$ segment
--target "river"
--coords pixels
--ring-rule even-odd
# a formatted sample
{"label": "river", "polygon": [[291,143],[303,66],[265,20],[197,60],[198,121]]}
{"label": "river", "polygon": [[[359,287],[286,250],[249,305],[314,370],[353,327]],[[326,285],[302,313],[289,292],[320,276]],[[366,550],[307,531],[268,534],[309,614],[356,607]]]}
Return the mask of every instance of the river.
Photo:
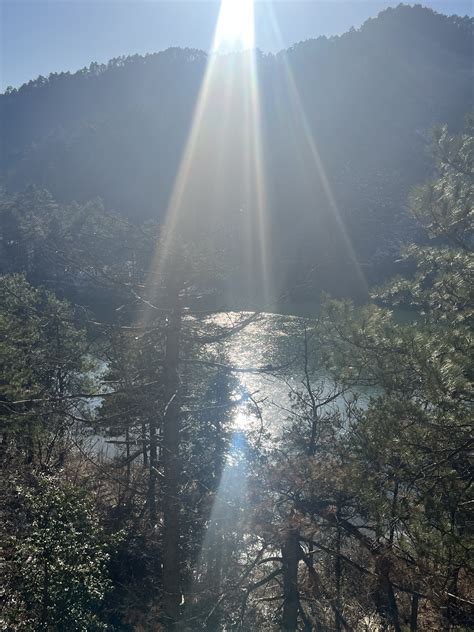
{"label": "river", "polygon": [[[292,403],[290,391],[304,391],[304,337],[305,325],[310,332],[312,319],[300,316],[269,313],[260,313],[246,327],[214,346],[216,350],[224,351],[227,363],[238,370],[232,373],[237,383],[232,396],[238,403],[233,410],[233,427],[236,432],[255,433],[263,430],[268,438],[278,439],[291,414]],[[211,326],[230,327],[243,317],[253,315],[249,313],[225,311],[212,314],[200,322],[206,329],[206,322]],[[309,343],[309,355],[312,386],[323,396],[329,394],[332,384],[322,370],[312,364],[311,343]],[[120,449],[102,436],[95,434],[90,438],[95,444],[95,450],[109,457],[115,456]],[[343,406],[345,402],[342,398],[332,403],[332,406]],[[100,380],[105,364],[94,375]],[[100,404],[100,398],[92,404],[94,409]]]}
{"label": "river", "polygon": [[[229,337],[225,344],[225,349],[231,365],[240,368],[250,368],[248,372],[236,372],[239,383],[237,398],[251,396],[246,403],[236,407],[234,418],[234,426],[236,430],[249,431],[255,429],[263,424],[265,431],[275,436],[279,434],[288,418],[291,408],[290,391],[303,389],[304,369],[304,335],[305,325],[311,327],[311,319],[305,317],[268,313],[260,313],[256,320],[239,332]],[[331,386],[324,374],[313,367],[312,378],[316,384],[326,392]],[[238,314],[231,312],[212,315],[213,322],[223,325],[238,318]],[[261,372],[253,370],[270,366],[271,370]]]}

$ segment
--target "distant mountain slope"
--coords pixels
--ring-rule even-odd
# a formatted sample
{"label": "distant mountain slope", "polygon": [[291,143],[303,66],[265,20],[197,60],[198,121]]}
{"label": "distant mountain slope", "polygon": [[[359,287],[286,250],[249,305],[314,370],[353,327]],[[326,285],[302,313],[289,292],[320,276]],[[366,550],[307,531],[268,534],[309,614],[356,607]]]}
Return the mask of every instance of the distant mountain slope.
{"label": "distant mountain slope", "polygon": [[[313,136],[339,211],[361,262],[369,266],[368,278],[379,278],[411,226],[402,211],[410,187],[428,176],[432,167],[425,153],[431,127],[445,122],[458,129],[465,114],[473,107],[472,70],[473,19],[443,16],[425,8],[400,5],[342,36],[305,41],[278,55],[259,55],[257,61],[266,178],[271,219],[270,228],[275,273],[286,285],[297,285],[311,268],[317,271],[319,287],[330,274],[336,274],[336,284],[351,284],[350,262],[339,256],[343,248],[337,237],[323,183],[313,184],[318,179],[312,159],[302,147],[299,103],[307,118],[307,131]],[[0,172],[9,189],[18,189],[32,181],[45,187],[60,199],[84,200],[100,195],[108,206],[132,217],[161,217],[166,210],[208,60],[203,51],[172,49],[157,54],[114,59],[106,67],[95,64],[72,75],[66,73],[38,79],[0,96],[1,142]],[[230,217],[242,211],[238,187],[228,183],[212,203],[226,207]],[[228,167],[239,183],[239,157],[243,149],[228,148],[236,162]],[[229,121],[237,130],[244,124],[235,111]],[[222,74],[222,92],[227,77],[224,67]],[[214,158],[209,160],[209,169],[215,169]]]}

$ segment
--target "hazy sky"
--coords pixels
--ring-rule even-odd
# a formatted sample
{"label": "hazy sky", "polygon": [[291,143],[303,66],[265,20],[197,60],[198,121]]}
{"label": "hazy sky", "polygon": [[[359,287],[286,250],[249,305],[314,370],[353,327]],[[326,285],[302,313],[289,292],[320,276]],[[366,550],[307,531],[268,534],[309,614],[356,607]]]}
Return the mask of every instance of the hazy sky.
{"label": "hazy sky", "polygon": [[[0,91],[10,85],[17,86],[41,74],[45,76],[54,71],[77,70],[93,61],[104,62],[115,56],[159,51],[172,46],[198,48],[208,50],[211,43],[219,9],[220,0],[0,0]],[[287,47],[296,42],[321,35],[339,34],[355,27],[387,6],[396,6],[398,2],[375,0],[276,0],[272,2],[281,33],[283,45]],[[264,51],[273,51],[281,47],[271,34],[265,15],[265,0],[256,0],[256,45]],[[473,0],[427,0],[424,5],[446,14],[473,15]]]}

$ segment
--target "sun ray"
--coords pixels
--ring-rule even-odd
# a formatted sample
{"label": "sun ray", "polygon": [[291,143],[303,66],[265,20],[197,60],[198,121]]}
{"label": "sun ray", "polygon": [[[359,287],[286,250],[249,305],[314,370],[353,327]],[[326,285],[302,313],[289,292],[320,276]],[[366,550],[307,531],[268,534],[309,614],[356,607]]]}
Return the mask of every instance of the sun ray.
{"label": "sun ray", "polygon": [[214,596],[222,590],[220,575],[222,571],[219,561],[222,551],[222,547],[231,545],[233,536],[237,534],[242,522],[247,519],[250,508],[248,501],[249,453],[247,441],[245,433],[236,431],[233,436],[227,461],[224,466],[209,518],[207,528],[204,535],[190,593],[189,603],[184,605],[183,621],[192,620],[192,609],[194,599],[207,593]]}
{"label": "sun ray", "polygon": [[279,27],[272,4],[267,2],[264,6],[267,12],[266,16],[275,39],[275,46],[280,49],[279,56],[282,62],[285,81],[285,90],[290,100],[294,111],[293,118],[295,138],[301,153],[304,146],[309,150],[312,164],[318,176],[344,245],[354,267],[359,282],[364,293],[368,294],[368,284],[347,231],[317,145],[315,137],[311,129],[306,112],[285,51]]}
{"label": "sun ray", "polygon": [[[150,268],[147,298],[148,303],[153,303],[161,277],[172,265],[172,250],[188,225],[188,235],[197,227],[202,231],[224,221],[223,215],[226,211],[233,222],[241,208],[245,211],[242,221],[246,225],[241,258],[247,268],[249,296],[261,296],[266,306],[272,296],[268,240],[268,202],[266,190],[256,52],[247,49],[254,45],[254,0],[222,0],[214,38],[213,53],[209,58],[196,105],[190,130],[164,220],[161,240]],[[234,47],[238,52],[226,53],[229,47]]]}

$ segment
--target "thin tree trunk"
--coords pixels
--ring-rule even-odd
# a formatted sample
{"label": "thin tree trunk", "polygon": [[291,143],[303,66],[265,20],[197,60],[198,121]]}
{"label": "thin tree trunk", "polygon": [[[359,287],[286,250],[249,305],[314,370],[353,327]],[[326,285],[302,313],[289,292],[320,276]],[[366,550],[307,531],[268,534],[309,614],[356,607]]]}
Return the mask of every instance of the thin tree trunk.
{"label": "thin tree trunk", "polygon": [[33,464],[35,460],[34,455],[35,450],[34,449],[34,431],[33,422],[29,421],[26,426],[27,431],[26,434],[26,449],[25,464],[29,465]]}
{"label": "thin tree trunk", "polygon": [[126,457],[127,463],[126,470],[126,474],[127,492],[130,486],[131,476],[131,472],[130,449],[130,443],[129,428],[127,427],[125,432],[126,432],[125,436],[126,442]]}
{"label": "thin tree trunk", "polygon": [[396,632],[401,632],[400,620],[396,598],[392,583],[390,577],[391,564],[389,559],[385,556],[381,556],[376,562],[376,569],[378,577],[378,581],[374,596],[374,600],[379,614],[381,618],[391,624]]}
{"label": "thin tree trunk", "polygon": [[164,477],[163,492],[163,520],[164,524],[163,537],[163,607],[166,627],[173,629],[178,621],[181,601],[180,580],[180,550],[179,497],[180,461],[179,457],[180,433],[179,376],[178,372],[181,322],[181,312],[179,302],[179,291],[176,286],[172,291],[172,311],[168,320],[166,336],[166,347],[164,367],[164,380],[165,410],[163,422],[162,451]]}
{"label": "thin tree trunk", "polygon": [[311,413],[312,417],[311,424],[311,433],[308,451],[308,455],[314,455],[316,451],[316,447],[319,430],[319,421],[318,406],[312,389],[309,368],[309,361],[308,338],[307,329],[305,325],[304,336],[304,364],[305,384],[307,392],[310,398],[311,406]]}
{"label": "thin tree trunk", "polygon": [[[341,619],[340,615],[342,607],[341,604],[342,572],[341,547],[341,528],[338,523],[336,534],[336,548],[335,571],[336,593],[335,623],[335,628],[336,632],[341,632]],[[340,517],[340,503],[338,503],[337,512],[337,516],[338,522]]]}
{"label": "thin tree trunk", "polygon": [[146,469],[148,466],[148,462],[147,441],[147,437],[146,426],[143,422],[142,427],[142,444],[143,460],[143,464]]}
{"label": "thin tree trunk", "polygon": [[154,528],[157,523],[156,492],[157,472],[158,462],[157,439],[157,421],[156,416],[152,416],[149,425],[149,457],[148,461],[149,467],[149,475],[147,501],[148,505],[149,517],[151,527]]}
{"label": "thin tree trunk", "polygon": [[393,585],[388,577],[388,605],[390,620],[393,625],[395,632],[402,632],[399,618],[398,605],[397,607],[396,597],[393,589]]}
{"label": "thin tree trunk", "polygon": [[415,632],[418,628],[418,617],[419,599],[419,595],[415,592],[412,597],[411,611],[410,624],[410,632]]}
{"label": "thin tree trunk", "polygon": [[391,511],[391,518],[389,534],[389,542],[391,546],[393,545],[395,532],[395,528],[397,509],[398,498],[399,484],[397,479],[395,482],[392,502]]}
{"label": "thin tree trunk", "polygon": [[297,529],[293,528],[289,530],[286,540],[282,547],[283,569],[283,587],[284,595],[282,625],[282,629],[286,632],[296,632],[298,623],[299,598],[298,587],[298,564],[300,555],[299,534]]}

